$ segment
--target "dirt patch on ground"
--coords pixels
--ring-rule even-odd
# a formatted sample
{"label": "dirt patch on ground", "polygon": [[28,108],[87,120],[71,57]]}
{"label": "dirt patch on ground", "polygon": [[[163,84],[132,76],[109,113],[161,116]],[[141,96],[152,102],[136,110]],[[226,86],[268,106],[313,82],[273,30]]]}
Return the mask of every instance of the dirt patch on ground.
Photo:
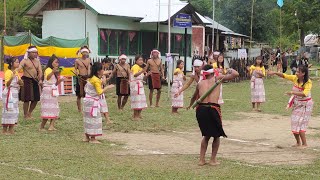
{"label": "dirt patch on ground", "polygon": [[[305,164],[312,163],[317,157],[320,150],[319,143],[319,139],[314,137],[310,138],[320,126],[317,122],[320,117],[312,117],[307,137],[309,145],[308,149],[299,149],[290,147],[294,144],[294,139],[290,131],[290,117],[284,116],[253,113],[238,113],[243,117],[243,120],[233,121],[224,121],[224,127],[228,137],[222,139],[218,157],[221,157],[234,160],[240,160],[248,163],[277,165],[282,164]],[[177,131],[162,133],[145,133],[141,132],[127,133],[122,133],[116,132],[107,134],[101,138],[114,142],[124,144],[123,151],[116,152],[116,154],[123,155],[137,155],[160,154],[189,154],[198,155],[200,146],[201,135],[198,129],[194,129],[187,132],[177,132]],[[208,156],[212,148],[208,147]]]}

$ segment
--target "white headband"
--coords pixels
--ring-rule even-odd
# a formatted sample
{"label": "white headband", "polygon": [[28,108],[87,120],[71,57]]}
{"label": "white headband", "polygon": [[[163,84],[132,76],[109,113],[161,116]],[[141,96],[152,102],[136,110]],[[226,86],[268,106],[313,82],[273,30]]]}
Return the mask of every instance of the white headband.
{"label": "white headband", "polygon": [[38,52],[37,48],[33,47],[33,48],[28,49],[27,52]]}
{"label": "white headband", "polygon": [[220,55],[220,52],[216,51],[212,54],[217,56]]}
{"label": "white headband", "polygon": [[119,60],[123,59],[127,59],[127,56],[123,54],[120,56],[119,55]]}
{"label": "white headband", "polygon": [[214,73],[214,69],[210,69],[206,71],[203,71],[203,74],[207,74],[206,75]]}
{"label": "white headband", "polygon": [[196,59],[193,64],[193,66],[198,66],[199,67],[203,65],[203,61]]}
{"label": "white headband", "polygon": [[156,50],[152,50],[150,54],[150,58],[152,58],[152,54],[153,52],[157,52],[160,59],[161,55],[160,51]]}
{"label": "white headband", "polygon": [[24,59],[28,59],[28,57],[29,53],[34,52],[38,52],[37,48],[33,47],[34,48],[27,49],[26,53],[24,55]]}
{"label": "white headband", "polygon": [[84,48],[80,50],[80,54],[81,53],[85,52],[90,53],[90,50],[86,48]]}

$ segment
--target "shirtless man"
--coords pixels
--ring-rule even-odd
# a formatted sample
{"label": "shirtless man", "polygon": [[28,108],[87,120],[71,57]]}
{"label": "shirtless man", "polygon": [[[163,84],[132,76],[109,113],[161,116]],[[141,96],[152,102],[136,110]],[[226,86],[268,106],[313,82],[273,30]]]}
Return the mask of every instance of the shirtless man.
{"label": "shirtless man", "polygon": [[[216,158],[220,143],[220,136],[227,137],[224,131],[222,126],[221,115],[221,110],[218,102],[220,94],[220,88],[221,84],[219,84],[202,102],[198,104],[196,111],[196,116],[203,138],[201,142],[200,155],[200,160],[198,165],[202,166],[206,164],[205,160],[205,156],[209,140],[212,136],[214,139],[212,143],[212,151],[211,158],[209,164],[210,165],[214,166],[219,164]],[[229,69],[227,75],[220,75],[215,78],[213,69],[211,65],[205,65],[203,68],[205,74],[207,74],[205,79],[198,83],[194,96],[196,95],[200,97],[206,93],[216,82],[224,77],[225,81],[231,80],[239,76],[238,72],[232,69]]]}
{"label": "shirtless man", "polygon": [[150,90],[149,97],[150,107],[153,107],[152,103],[153,97],[153,93],[154,89],[157,89],[156,102],[156,107],[159,107],[159,104],[161,92],[161,80],[164,79],[164,69],[162,65],[161,56],[159,51],[155,49],[151,51],[150,59],[147,61],[147,65],[146,67],[147,71],[149,68],[148,77],[149,88]]}
{"label": "shirtless man", "polygon": [[78,76],[78,80],[76,86],[77,103],[78,111],[81,112],[81,98],[84,98],[85,96],[84,88],[85,86],[90,73],[91,66],[90,63],[91,61],[89,57],[89,53],[91,52],[87,46],[84,46],[80,48],[79,52],[81,53],[82,57],[77,59],[76,58],[75,65],[76,75]]}
{"label": "shirtless man", "polygon": [[42,69],[40,61],[37,57],[38,57],[38,51],[36,47],[34,46],[30,46],[27,51],[27,55],[21,62],[19,67],[17,71],[19,72],[21,68],[22,70],[23,68],[23,74],[22,79],[25,85],[21,87],[20,92],[20,100],[24,102],[23,106],[24,114],[24,118],[27,119],[33,119],[32,114],[32,113],[36,106],[38,101],[40,101],[40,89],[39,84],[41,87],[42,81]]}
{"label": "shirtless man", "polygon": [[116,76],[116,93],[118,97],[117,101],[118,107],[119,110],[123,110],[124,107],[127,102],[128,98],[130,94],[129,84],[130,80],[129,77],[130,79],[129,73],[130,75],[130,65],[126,63],[127,57],[127,56],[123,54],[119,58],[119,62],[115,67],[111,76]]}

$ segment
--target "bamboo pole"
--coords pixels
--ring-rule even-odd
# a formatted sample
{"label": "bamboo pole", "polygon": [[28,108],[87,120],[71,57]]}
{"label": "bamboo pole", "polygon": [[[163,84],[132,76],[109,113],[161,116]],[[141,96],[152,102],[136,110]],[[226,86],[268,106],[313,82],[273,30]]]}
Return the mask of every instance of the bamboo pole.
{"label": "bamboo pole", "polygon": [[[171,53],[171,0],[168,0],[168,53],[166,57],[167,58],[170,60],[172,59],[170,59]],[[170,82],[170,78],[169,73],[170,73],[169,71],[170,61],[167,61],[168,66],[167,69],[167,75],[168,91],[168,98],[170,98],[171,97],[170,92],[171,91],[170,84],[171,86]]]}
{"label": "bamboo pole", "polygon": [[253,11],[254,5],[255,0],[252,0],[251,16],[251,23],[250,38],[250,50],[252,47],[252,41],[253,27],[253,15],[254,9]]}
{"label": "bamboo pole", "polygon": [[6,35],[6,29],[7,25],[6,16],[6,0],[4,0],[4,34],[2,35]]}
{"label": "bamboo pole", "polygon": [[280,36],[279,42],[280,52],[281,50],[281,42],[282,30],[281,25],[282,27],[282,11],[281,13],[282,9],[280,6],[280,28],[279,26]]}
{"label": "bamboo pole", "polygon": [[[212,1],[213,6],[212,21],[212,48],[211,46],[212,49],[211,50],[213,55],[214,47],[214,21],[215,17],[214,19],[215,5],[215,0]],[[207,55],[210,56],[210,54]]]}
{"label": "bamboo pole", "polygon": [[196,100],[192,106],[192,108],[194,108],[199,104],[208,96],[209,96],[210,92],[211,94],[213,90],[220,84],[221,84],[225,76],[223,78],[217,81],[214,85],[210,87],[208,91],[204,94],[197,100]]}

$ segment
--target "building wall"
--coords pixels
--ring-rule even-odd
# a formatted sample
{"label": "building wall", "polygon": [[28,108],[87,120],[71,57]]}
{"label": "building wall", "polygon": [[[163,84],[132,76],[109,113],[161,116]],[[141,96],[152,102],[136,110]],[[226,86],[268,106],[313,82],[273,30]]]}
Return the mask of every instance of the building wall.
{"label": "building wall", "polygon": [[204,56],[204,47],[205,41],[204,43],[205,37],[205,28],[202,26],[194,26],[192,29],[192,49],[197,55]]}
{"label": "building wall", "polygon": [[[80,39],[85,37],[85,10],[56,10],[52,11],[46,11],[43,13],[42,34],[44,39],[50,36],[54,36],[59,38],[70,39]],[[87,27],[87,31],[89,39],[89,46],[92,51],[91,57],[98,57],[98,42],[99,44],[98,35],[98,29],[101,28],[117,29],[128,30],[133,30],[156,31],[157,23],[146,23],[134,22],[134,19],[124,17],[95,15],[91,11],[87,10],[86,17]],[[179,33],[184,34],[184,29],[180,28],[176,28],[172,27],[171,30],[172,33]],[[168,32],[168,29],[166,25],[160,25],[159,29],[161,33],[162,32]],[[187,70],[190,71],[191,69],[191,57],[188,57],[187,62]],[[192,30],[190,27],[187,32],[188,34],[192,34]],[[164,56],[162,59],[165,60]],[[161,54],[164,55],[164,53]]]}
{"label": "building wall", "polygon": [[[43,16],[42,31],[42,35],[44,39],[50,36],[67,39],[80,39],[85,38],[85,10],[56,10],[52,11],[44,11]],[[97,25],[97,16],[88,10],[87,9],[86,22],[86,29],[89,36],[89,45],[91,50],[93,51],[92,55],[97,57],[97,48],[98,50],[97,43],[98,32]]]}

